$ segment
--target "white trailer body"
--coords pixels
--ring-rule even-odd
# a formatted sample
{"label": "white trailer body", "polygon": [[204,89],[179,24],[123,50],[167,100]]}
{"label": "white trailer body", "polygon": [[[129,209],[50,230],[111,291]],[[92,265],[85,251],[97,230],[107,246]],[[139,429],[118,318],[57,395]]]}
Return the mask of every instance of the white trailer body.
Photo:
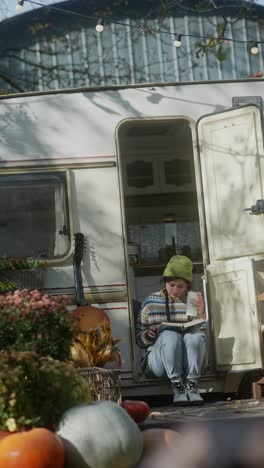
{"label": "white trailer body", "polygon": [[[264,80],[244,80],[228,82],[211,82],[68,90],[7,96],[0,99],[0,224],[0,256],[44,256],[49,262],[45,286],[48,292],[75,295],[72,261],[75,232],[83,232],[88,245],[81,265],[86,303],[101,306],[110,317],[114,337],[121,340],[123,391],[125,395],[168,392],[168,385],[158,380],[148,380],[141,374],[138,364],[140,352],[135,342],[135,311],[133,305],[158,287],[163,268],[167,261],[168,251],[157,243],[158,233],[165,228],[165,239],[173,238],[178,219],[187,228],[186,237],[198,227],[199,246],[195,250],[195,287],[204,286],[209,324],[208,340],[209,364],[200,386],[208,391],[236,391],[244,372],[263,368],[262,311],[256,297],[264,288],[264,215],[255,216],[244,210],[264,198],[264,164],[262,118],[262,103],[264,96]],[[145,226],[140,262],[138,247],[131,237],[140,236]]]}

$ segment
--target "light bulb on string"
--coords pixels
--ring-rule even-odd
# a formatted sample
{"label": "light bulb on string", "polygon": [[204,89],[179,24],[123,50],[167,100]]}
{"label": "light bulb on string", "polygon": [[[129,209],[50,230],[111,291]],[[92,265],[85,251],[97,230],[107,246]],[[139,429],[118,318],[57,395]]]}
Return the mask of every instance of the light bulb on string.
{"label": "light bulb on string", "polygon": [[177,34],[175,37],[175,41],[174,39],[173,45],[177,48],[181,47],[182,43],[181,42],[181,35]]}
{"label": "light bulb on string", "polygon": [[18,11],[22,11],[24,6],[24,0],[19,0],[17,1],[16,10]]}
{"label": "light bulb on string", "polygon": [[256,42],[252,42],[250,46],[250,51],[253,55],[257,55],[259,52],[258,43]]}
{"label": "light bulb on string", "polygon": [[103,19],[99,19],[96,26],[96,31],[100,33],[104,31],[104,21]]}

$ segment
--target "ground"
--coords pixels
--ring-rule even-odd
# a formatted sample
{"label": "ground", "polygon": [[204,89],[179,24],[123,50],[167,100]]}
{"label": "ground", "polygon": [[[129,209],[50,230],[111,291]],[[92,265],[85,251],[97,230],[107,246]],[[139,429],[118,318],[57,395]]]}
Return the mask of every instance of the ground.
{"label": "ground", "polygon": [[144,422],[139,426],[143,429],[153,427],[172,427],[176,428],[183,424],[191,422],[198,422],[222,420],[229,420],[251,418],[251,419],[260,418],[264,418],[264,399],[258,400],[249,399],[251,400],[230,400],[213,402],[207,401],[203,406],[195,407],[179,407],[175,408],[171,405],[159,406],[151,403],[151,416]]}

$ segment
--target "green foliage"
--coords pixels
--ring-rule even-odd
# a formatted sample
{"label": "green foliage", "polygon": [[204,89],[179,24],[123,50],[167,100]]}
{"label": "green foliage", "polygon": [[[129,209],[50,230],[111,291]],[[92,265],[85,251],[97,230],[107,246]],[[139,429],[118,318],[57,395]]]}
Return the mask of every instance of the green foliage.
{"label": "green foliage", "polygon": [[210,38],[204,44],[198,41],[195,44],[196,50],[196,54],[197,58],[201,58],[199,57],[207,55],[212,54],[216,57],[218,61],[222,62],[228,58],[230,54],[230,49],[228,48],[228,44],[227,44],[223,41],[218,39]]}
{"label": "green foliage", "polygon": [[0,295],[0,350],[11,349],[17,351],[34,351],[44,356],[49,355],[55,359],[64,360],[69,358],[71,345],[76,333],[76,325],[71,314],[67,309],[67,298],[64,296],[49,296],[38,291],[30,291],[25,289],[4,295]]}
{"label": "green foliage", "polygon": [[7,258],[3,257],[1,258],[0,259],[0,270],[7,270],[28,269],[35,269],[44,268],[47,266],[47,262],[43,260],[39,259],[29,258],[17,258],[13,257]]}
{"label": "green foliage", "polygon": [[90,391],[86,382],[71,364],[52,359],[51,357],[43,357],[34,352],[10,352],[2,351],[0,354],[0,428],[3,430],[10,430],[12,431],[41,426],[46,428],[53,429],[60,419],[63,413],[68,409],[80,403],[86,403],[91,401]]}
{"label": "green foliage", "polygon": [[224,39],[225,34],[228,23],[227,19],[224,17],[222,23],[217,25],[216,26],[217,37],[211,37],[206,40],[205,43],[198,41],[195,43],[196,51],[196,57],[199,58],[202,54],[202,56],[212,54],[216,57],[219,62],[222,62],[227,59],[230,54],[229,42]]}
{"label": "green foliage", "polygon": [[0,294],[4,294],[5,293],[14,291],[16,289],[14,283],[9,281],[0,281]]}
{"label": "green foliage", "polygon": [[222,62],[228,58],[230,54],[230,50],[229,49],[225,49],[223,45],[222,44],[218,46],[215,51],[215,56],[219,62]]}

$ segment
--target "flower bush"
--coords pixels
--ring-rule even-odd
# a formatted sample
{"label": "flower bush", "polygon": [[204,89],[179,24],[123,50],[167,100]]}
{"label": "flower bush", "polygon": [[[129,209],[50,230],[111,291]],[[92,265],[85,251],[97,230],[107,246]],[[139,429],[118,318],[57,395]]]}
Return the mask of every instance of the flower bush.
{"label": "flower bush", "polygon": [[5,430],[13,431],[41,426],[50,429],[54,429],[63,413],[68,409],[80,403],[89,403],[91,399],[90,391],[86,382],[71,364],[52,359],[50,356],[43,357],[34,352],[16,352],[0,351],[0,429]]}
{"label": "flower bush", "polygon": [[22,259],[24,258],[17,258],[13,257],[9,258],[3,258],[5,257],[1,258],[0,259],[0,270],[7,270],[28,269],[35,269],[44,268],[47,266],[47,262],[41,259],[28,258]]}
{"label": "flower bush", "polygon": [[32,291],[25,289],[23,290],[18,290],[0,296],[0,350],[4,350],[9,349],[17,351],[34,351],[43,356],[49,355],[55,359],[66,360],[70,357],[70,348],[76,333],[76,324],[67,308],[68,301],[66,296],[49,296],[36,290]]}

